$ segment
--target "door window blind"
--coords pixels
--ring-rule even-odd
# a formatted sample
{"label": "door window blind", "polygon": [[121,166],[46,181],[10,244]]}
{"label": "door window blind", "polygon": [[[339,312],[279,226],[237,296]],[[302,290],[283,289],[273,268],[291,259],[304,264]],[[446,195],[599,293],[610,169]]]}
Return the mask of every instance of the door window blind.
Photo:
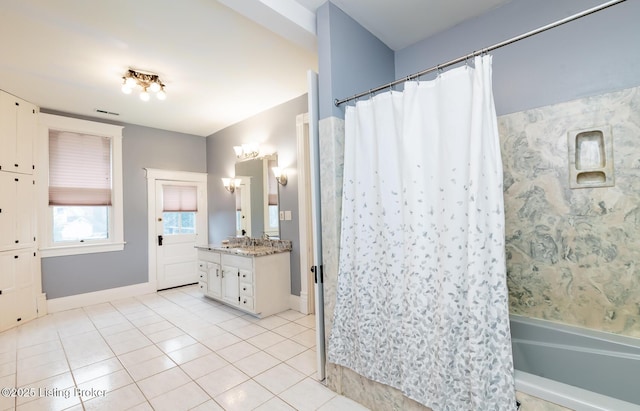
{"label": "door window blind", "polygon": [[168,212],[197,212],[197,186],[171,185],[163,185],[163,211]]}
{"label": "door window blind", "polygon": [[111,174],[111,138],[63,131],[50,130],[49,135],[49,205],[66,206],[111,206],[111,191],[112,187]]}

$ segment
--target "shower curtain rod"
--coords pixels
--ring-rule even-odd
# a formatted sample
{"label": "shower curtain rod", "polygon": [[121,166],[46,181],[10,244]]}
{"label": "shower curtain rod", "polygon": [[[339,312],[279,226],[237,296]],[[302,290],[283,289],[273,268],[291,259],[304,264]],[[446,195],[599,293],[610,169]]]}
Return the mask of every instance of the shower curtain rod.
{"label": "shower curtain rod", "polygon": [[339,106],[344,103],[361,97],[366,96],[416,78],[426,74],[461,62],[482,54],[485,54],[491,51],[535,35],[567,23],[597,12],[626,1],[627,0],[613,0],[565,18],[512,38],[493,45],[486,48],[475,51],[469,54],[407,76],[403,78],[354,95],[350,97],[342,99],[335,99],[335,105]]}

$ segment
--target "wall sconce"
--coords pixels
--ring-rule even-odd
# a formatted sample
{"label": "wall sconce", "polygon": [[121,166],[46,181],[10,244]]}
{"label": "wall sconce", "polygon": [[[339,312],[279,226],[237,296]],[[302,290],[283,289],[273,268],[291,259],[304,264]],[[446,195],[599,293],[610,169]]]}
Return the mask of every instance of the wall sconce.
{"label": "wall sconce", "polygon": [[234,146],[233,148],[235,152],[237,158],[241,159],[245,159],[254,158],[258,156],[260,151],[258,144],[243,144],[240,146]]}
{"label": "wall sconce", "polygon": [[231,193],[233,193],[238,186],[240,185],[241,181],[241,179],[231,178],[221,178],[222,181],[225,188],[226,189]]}
{"label": "wall sconce", "polygon": [[287,180],[288,182],[287,176],[286,169],[282,169],[279,167],[272,167],[273,172],[278,183],[283,186],[287,185]]}

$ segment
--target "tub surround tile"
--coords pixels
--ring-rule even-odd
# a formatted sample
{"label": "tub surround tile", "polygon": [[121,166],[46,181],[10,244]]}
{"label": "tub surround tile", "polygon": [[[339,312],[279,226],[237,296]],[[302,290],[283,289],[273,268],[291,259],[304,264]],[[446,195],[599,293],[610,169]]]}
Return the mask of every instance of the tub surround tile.
{"label": "tub surround tile", "polygon": [[544,401],[538,398],[525,394],[526,393],[517,392],[516,397],[521,403],[520,410],[525,411],[574,411],[550,402]]}
{"label": "tub surround tile", "polygon": [[[506,115],[499,118],[499,125],[505,180],[504,186],[508,282],[511,313],[632,336],[640,338],[640,183],[640,162],[638,156],[637,140],[640,135],[640,87]],[[611,187],[570,189],[567,132],[603,125],[612,126],[615,185]]]}

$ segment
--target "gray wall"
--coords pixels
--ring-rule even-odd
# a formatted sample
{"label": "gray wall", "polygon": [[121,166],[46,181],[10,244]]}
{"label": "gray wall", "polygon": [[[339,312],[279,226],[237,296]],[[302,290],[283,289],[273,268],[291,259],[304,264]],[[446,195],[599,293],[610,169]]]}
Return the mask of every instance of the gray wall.
{"label": "gray wall", "polygon": [[[234,175],[236,157],[233,150],[233,146],[245,143],[259,143],[263,154],[277,152],[279,165],[290,169],[287,186],[279,186],[280,210],[292,210],[292,220],[280,222],[281,239],[293,241],[293,250],[291,254],[291,294],[300,295],[300,249],[298,215],[298,200],[296,116],[308,112],[307,94],[306,94],[208,136],[206,144],[208,181],[209,227],[209,242],[218,245],[222,240],[235,235],[235,197],[222,186],[221,178]],[[257,233],[253,237],[259,237],[261,233]]]}
{"label": "gray wall", "polygon": [[328,2],[321,6],[317,12],[318,47],[319,63],[319,119],[333,116],[344,118],[344,109],[335,106],[334,100],[347,97],[352,95],[394,80],[394,55],[393,51],[336,6]]}
{"label": "gray wall", "polygon": [[[638,49],[640,41],[640,26],[636,18],[640,15],[640,1],[628,1],[607,9],[494,51],[493,56],[493,85],[496,108],[498,115],[514,112],[635,86],[640,83],[640,53]],[[463,23],[449,30],[396,52],[396,78],[400,78],[502,41],[603,3],[603,0],[570,0],[537,2],[528,0],[513,0],[508,3],[477,18]]]}
{"label": "gray wall", "polygon": [[[123,251],[60,257],[42,258],[42,285],[48,299],[56,298],[148,282],[147,194],[144,167],[179,171],[206,172],[206,143],[203,137],[126,124],[119,124],[124,126],[123,133],[123,185],[124,237],[126,244]],[[84,119],[105,122],[104,120],[81,117]]]}

